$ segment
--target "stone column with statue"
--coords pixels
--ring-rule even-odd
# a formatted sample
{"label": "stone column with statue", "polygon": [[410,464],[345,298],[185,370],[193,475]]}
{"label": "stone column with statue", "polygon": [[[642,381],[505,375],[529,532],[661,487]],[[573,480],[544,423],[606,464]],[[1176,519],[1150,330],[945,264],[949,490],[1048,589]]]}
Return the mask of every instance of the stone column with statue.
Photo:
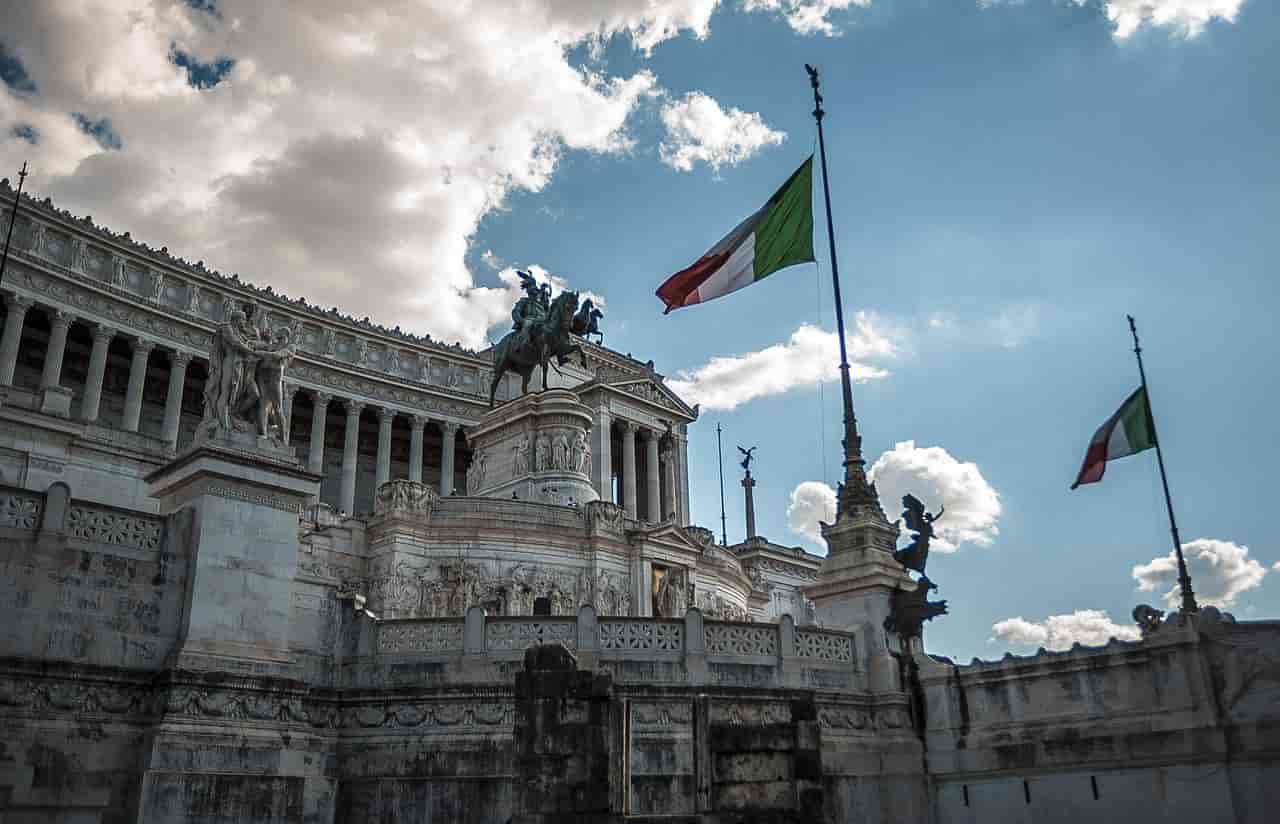
{"label": "stone column with statue", "polygon": [[284,377],[295,350],[292,331],[284,325],[274,330],[253,323],[248,312],[229,305],[213,342],[205,399],[205,414],[192,446],[145,478],[164,515],[190,508],[195,520],[196,543],[192,564],[187,628],[170,664],[193,670],[216,670],[296,677],[297,669],[289,642],[299,514],[307,499],[318,496],[320,475],[305,469],[288,446],[289,424],[285,414]]}

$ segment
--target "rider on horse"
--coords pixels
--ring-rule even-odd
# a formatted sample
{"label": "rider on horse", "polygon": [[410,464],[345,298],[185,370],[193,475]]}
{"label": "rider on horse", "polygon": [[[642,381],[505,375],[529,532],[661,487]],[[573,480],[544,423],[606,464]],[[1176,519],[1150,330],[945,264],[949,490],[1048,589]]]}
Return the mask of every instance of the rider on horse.
{"label": "rider on horse", "polygon": [[549,307],[549,289],[538,284],[531,273],[517,270],[521,285],[526,294],[515,305],[512,311],[513,330],[520,334],[522,340],[527,340],[527,331],[537,323],[545,321]]}

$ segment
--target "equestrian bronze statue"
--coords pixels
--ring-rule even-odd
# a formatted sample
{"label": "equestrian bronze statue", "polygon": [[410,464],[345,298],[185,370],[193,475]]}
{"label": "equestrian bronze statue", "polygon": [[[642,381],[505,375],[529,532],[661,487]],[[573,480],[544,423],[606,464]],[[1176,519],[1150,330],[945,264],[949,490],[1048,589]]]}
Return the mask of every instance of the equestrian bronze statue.
{"label": "equestrian bronze statue", "polygon": [[525,293],[512,310],[513,328],[494,348],[494,368],[489,401],[493,407],[497,388],[505,373],[514,372],[522,377],[521,394],[528,391],[529,381],[535,367],[541,367],[543,389],[547,389],[547,373],[553,357],[557,365],[564,365],[576,352],[584,369],[588,367],[585,354],[576,336],[595,326],[600,314],[589,301],[579,308],[579,293],[566,290],[551,300],[547,286],[537,284],[530,273],[518,272]]}

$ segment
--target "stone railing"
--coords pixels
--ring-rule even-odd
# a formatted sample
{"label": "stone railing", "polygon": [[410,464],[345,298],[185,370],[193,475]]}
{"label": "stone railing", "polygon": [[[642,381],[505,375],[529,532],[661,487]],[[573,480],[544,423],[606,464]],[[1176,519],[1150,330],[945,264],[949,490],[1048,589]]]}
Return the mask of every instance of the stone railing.
{"label": "stone railing", "polygon": [[360,672],[382,672],[395,681],[395,672],[418,673],[426,665],[440,683],[506,680],[521,663],[525,650],[536,644],[561,643],[578,657],[581,668],[607,670],[619,682],[750,685],[846,690],[864,685],[864,674],[858,670],[854,635],[810,627],[796,628],[788,615],[778,624],[706,621],[697,609],[690,609],[681,620],[636,617],[597,617],[594,608],[584,605],[576,616],[487,617],[480,607],[471,607],[464,619],[375,619],[369,627],[373,642]]}
{"label": "stone railing", "polygon": [[153,514],[119,509],[100,504],[70,498],[68,487],[63,483],[55,483],[44,493],[0,485],[0,529],[6,528],[33,532],[33,536],[52,535],[64,538],[74,546],[80,541],[114,549],[153,553],[161,551],[164,537],[164,518]]}

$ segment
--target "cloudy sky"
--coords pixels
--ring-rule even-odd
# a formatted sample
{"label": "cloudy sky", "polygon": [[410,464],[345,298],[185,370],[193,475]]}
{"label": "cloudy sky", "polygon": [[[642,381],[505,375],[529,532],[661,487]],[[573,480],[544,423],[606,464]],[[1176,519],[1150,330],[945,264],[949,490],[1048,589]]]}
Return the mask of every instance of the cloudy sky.
{"label": "cloudy sky", "polygon": [[[1141,600],[1167,608],[1175,576],[1153,455],[1112,464],[1102,484],[1068,492],[1088,438],[1138,381],[1123,314],[1138,315],[1182,533],[1201,598],[1248,618],[1280,615],[1280,558],[1262,493],[1280,459],[1275,433],[1278,288],[1266,265],[1280,258],[1280,161],[1277,157],[1280,9],[1265,0],[422,0],[357,4],[315,0],[17,0],[0,27],[0,169],[31,163],[30,191],[115,229],[316,303],[481,348],[510,310],[514,266],[528,266],[606,299],[606,344],[655,363],[703,414],[690,439],[695,521],[717,524],[715,422],[723,424],[728,445],[757,445],[759,531],[773,540],[824,552],[815,522],[827,514],[839,465],[839,396],[828,262],[791,268],[740,294],[664,317],[652,290],[757,207],[815,146],[804,62],[819,64],[825,77],[832,189],[859,413],[868,456],[892,519],[905,490],[947,510],[930,570],[953,613],[928,627],[929,650],[965,659],[1132,634],[1129,610]],[[728,463],[731,542],[744,532],[736,468]]]}

